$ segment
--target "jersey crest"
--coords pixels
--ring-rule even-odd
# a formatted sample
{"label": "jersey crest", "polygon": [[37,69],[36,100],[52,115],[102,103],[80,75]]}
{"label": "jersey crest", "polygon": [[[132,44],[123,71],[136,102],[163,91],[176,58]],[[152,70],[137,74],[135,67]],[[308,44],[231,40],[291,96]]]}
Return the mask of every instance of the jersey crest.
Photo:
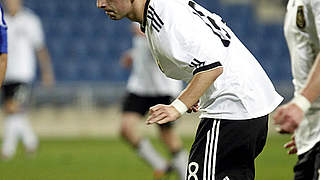
{"label": "jersey crest", "polygon": [[296,24],[298,28],[303,29],[304,29],[306,25],[306,21],[305,19],[303,6],[298,6],[296,18]]}

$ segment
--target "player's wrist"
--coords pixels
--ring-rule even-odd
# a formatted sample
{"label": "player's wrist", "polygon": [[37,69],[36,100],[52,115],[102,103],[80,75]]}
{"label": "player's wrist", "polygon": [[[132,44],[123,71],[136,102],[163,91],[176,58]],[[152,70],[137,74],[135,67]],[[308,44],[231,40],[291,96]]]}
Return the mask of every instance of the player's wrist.
{"label": "player's wrist", "polygon": [[188,107],[180,100],[179,99],[175,99],[171,104],[180,114],[181,115],[185,114],[184,113],[188,111]]}
{"label": "player's wrist", "polygon": [[307,98],[300,94],[298,94],[293,98],[292,103],[296,104],[304,113],[308,111],[311,106],[311,103]]}

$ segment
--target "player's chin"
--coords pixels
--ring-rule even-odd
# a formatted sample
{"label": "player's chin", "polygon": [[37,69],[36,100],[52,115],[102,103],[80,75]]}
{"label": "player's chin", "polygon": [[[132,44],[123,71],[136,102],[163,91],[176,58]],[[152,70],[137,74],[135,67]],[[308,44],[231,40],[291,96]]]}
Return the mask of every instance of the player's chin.
{"label": "player's chin", "polygon": [[113,15],[108,15],[110,19],[115,20],[119,20],[123,18],[124,17]]}

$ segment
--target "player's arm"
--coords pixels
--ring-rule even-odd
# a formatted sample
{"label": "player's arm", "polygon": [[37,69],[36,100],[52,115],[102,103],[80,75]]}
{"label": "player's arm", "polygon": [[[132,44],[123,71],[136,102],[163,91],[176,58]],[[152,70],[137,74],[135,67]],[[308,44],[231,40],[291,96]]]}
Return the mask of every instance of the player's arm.
{"label": "player's arm", "polygon": [[[294,95],[296,96],[289,103],[279,107],[276,112],[274,116],[275,125],[276,124],[280,125],[280,132],[289,133],[293,133],[294,131],[299,125],[303,119],[305,111],[306,113],[313,102],[319,97],[320,93],[320,53],[318,53],[312,68],[309,73],[306,85],[299,93]],[[312,9],[315,19],[316,29],[318,33],[318,37],[320,37],[320,1],[312,1]]]}
{"label": "player's arm", "polygon": [[53,85],[54,85],[55,81],[54,74],[53,70],[50,56],[48,51],[46,47],[40,47],[36,52],[39,63],[40,68],[41,72],[42,82],[44,86],[49,87]]}
{"label": "player's arm", "polygon": [[150,124],[154,123],[163,124],[168,122],[177,120],[180,116],[193,106],[206,91],[223,72],[223,67],[218,67],[207,71],[203,71],[196,74],[194,76],[186,88],[182,92],[179,96],[172,104],[168,105],[163,105],[161,104],[151,107],[149,112],[149,116],[146,123]]}
{"label": "player's arm", "polygon": [[1,86],[3,81],[6,73],[7,61],[7,53],[1,53],[0,56],[0,88]]}
{"label": "player's arm", "polygon": [[314,102],[320,95],[320,53],[319,53],[311,70],[308,77],[307,83],[305,87],[301,92],[301,95],[305,97],[310,103]]}
{"label": "player's arm", "polygon": [[7,38],[7,26],[6,28],[4,21],[1,26],[0,24],[0,88],[5,77],[7,65],[7,55],[8,51]]}
{"label": "player's arm", "polygon": [[279,107],[276,112],[274,117],[275,124],[281,125],[279,131],[282,133],[293,133],[294,131],[299,125],[303,119],[305,111],[306,113],[313,102],[319,97],[320,93],[320,52],[316,58],[315,62],[310,72],[309,73],[307,82],[304,88],[300,92],[299,94],[296,94],[294,98],[288,103]]}

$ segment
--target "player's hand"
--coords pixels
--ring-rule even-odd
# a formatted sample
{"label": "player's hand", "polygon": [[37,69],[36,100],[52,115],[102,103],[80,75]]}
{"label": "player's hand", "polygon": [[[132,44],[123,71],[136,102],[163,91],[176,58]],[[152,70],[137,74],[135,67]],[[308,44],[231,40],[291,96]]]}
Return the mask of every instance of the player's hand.
{"label": "player's hand", "polygon": [[294,154],[298,153],[297,152],[297,149],[295,141],[295,136],[292,136],[291,139],[291,141],[290,141],[284,145],[284,148],[289,149],[288,153],[289,155]]}
{"label": "player's hand", "polygon": [[198,112],[199,110],[199,104],[198,106],[199,101],[197,101],[193,106],[188,109],[187,113]]}
{"label": "player's hand", "polygon": [[281,106],[277,109],[274,116],[273,115],[274,123],[281,126],[277,129],[279,133],[292,133],[296,130],[303,119],[304,115],[304,112],[295,104],[291,102],[288,102],[290,103]]}
{"label": "player's hand", "polygon": [[152,123],[162,124],[173,121],[177,120],[180,116],[180,113],[171,105],[167,105],[159,104],[154,106],[149,109],[149,116],[147,119],[146,124],[154,124]]}

